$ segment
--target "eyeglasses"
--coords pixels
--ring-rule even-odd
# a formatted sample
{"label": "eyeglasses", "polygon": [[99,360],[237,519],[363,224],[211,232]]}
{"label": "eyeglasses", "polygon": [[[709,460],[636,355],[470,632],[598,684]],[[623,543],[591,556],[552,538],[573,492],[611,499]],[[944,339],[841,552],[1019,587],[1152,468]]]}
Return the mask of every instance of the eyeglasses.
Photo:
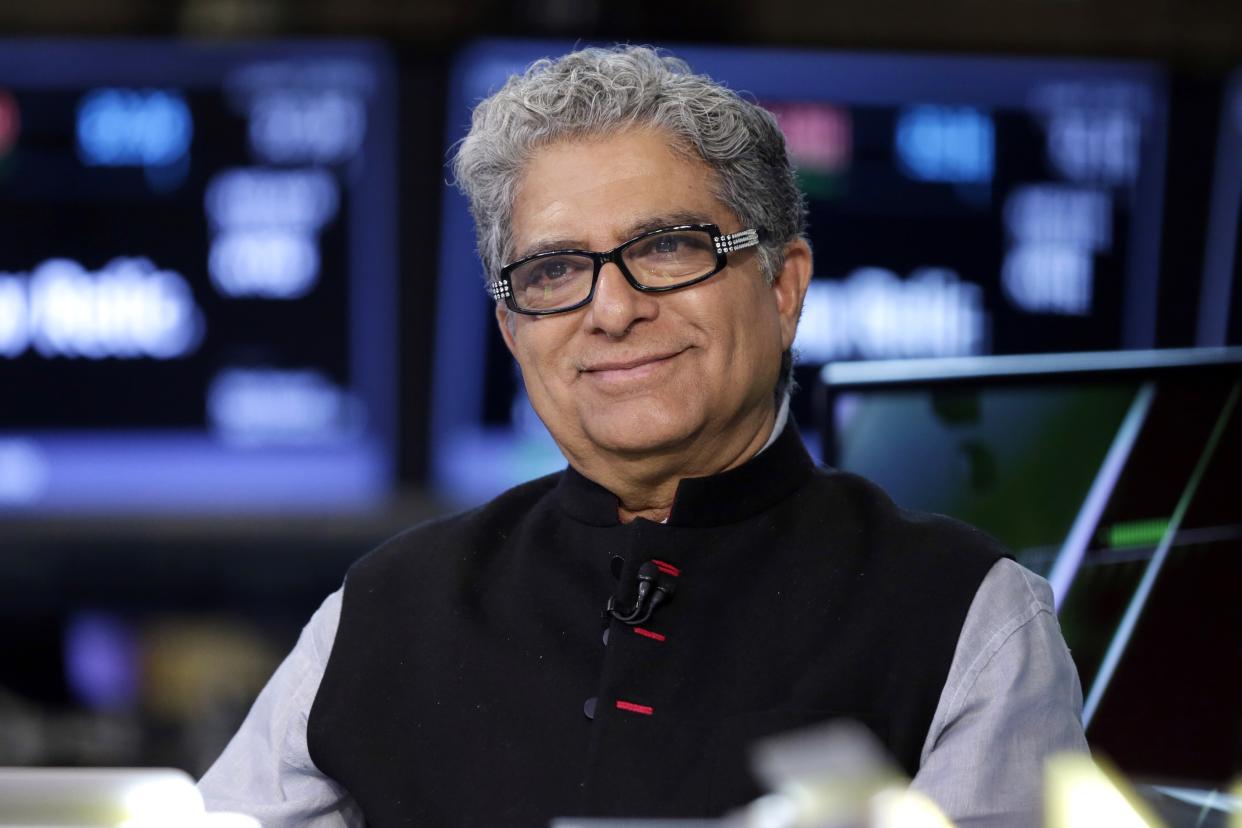
{"label": "eyeglasses", "polygon": [[644,233],[607,252],[565,250],[537,253],[502,267],[499,278],[487,285],[489,294],[495,301],[503,300],[509,309],[526,315],[545,315],[571,311],[588,304],[592,300],[603,264],[614,263],[635,291],[657,293],[686,287],[705,280],[727,267],[727,253],[756,246],[759,242],[760,230],[750,229],[723,235],[715,224],[699,224],[663,228]]}

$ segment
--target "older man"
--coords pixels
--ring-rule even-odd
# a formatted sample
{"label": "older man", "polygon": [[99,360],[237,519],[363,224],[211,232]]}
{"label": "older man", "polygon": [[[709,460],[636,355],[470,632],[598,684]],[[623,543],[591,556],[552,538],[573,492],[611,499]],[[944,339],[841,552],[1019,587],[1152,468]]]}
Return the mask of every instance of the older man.
{"label": "older man", "polygon": [[947,519],[905,513],[861,478],[816,468],[787,417],[790,350],[812,268],[800,196],[772,115],[672,59],[640,47],[583,51],[537,64],[480,105],[456,159],[457,180],[470,200],[500,331],[520,366],[531,402],[570,463],[564,472],[518,487],[479,509],[414,528],[358,562],[313,619],[225,753],[200,784],[211,806],[253,812],[269,825],[544,825],[554,814],[719,815],[757,793],[745,770],[745,747],[757,737],[837,717],[863,721],[951,818],[1010,826],[1036,821],[1041,758],[1054,748],[1083,748],[1078,681],[1055,621],[1048,586],[1012,562],[984,535]]}

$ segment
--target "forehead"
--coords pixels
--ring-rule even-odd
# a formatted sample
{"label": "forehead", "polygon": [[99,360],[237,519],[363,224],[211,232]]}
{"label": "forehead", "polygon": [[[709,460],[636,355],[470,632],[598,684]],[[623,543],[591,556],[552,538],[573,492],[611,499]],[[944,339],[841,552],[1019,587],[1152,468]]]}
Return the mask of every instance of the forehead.
{"label": "forehead", "polygon": [[519,254],[529,247],[557,241],[599,245],[624,241],[629,231],[663,215],[725,225],[729,213],[714,195],[715,174],[705,163],[678,149],[670,136],[659,130],[633,130],[609,136],[573,139],[540,147],[527,162],[519,180],[512,216],[513,240]]}

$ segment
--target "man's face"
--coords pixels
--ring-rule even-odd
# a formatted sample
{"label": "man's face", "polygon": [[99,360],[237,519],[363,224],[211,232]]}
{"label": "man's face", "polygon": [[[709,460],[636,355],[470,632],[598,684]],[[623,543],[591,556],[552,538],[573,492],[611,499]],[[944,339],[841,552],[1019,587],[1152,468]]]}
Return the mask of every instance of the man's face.
{"label": "man's face", "polygon": [[[680,451],[693,444],[712,445],[769,417],[781,354],[792,342],[806,278],[781,276],[773,287],[765,283],[754,248],[729,255],[729,267],[702,283],[665,294],[640,293],[631,287],[614,264],[603,266],[592,303],[576,311],[539,318],[512,314],[501,304],[496,308],[503,335],[520,366],[533,407],[570,458],[596,457],[601,452],[631,456]],[[545,249],[609,250],[646,230],[675,224],[714,223],[725,233],[746,229],[712,194],[713,174],[705,164],[674,152],[664,132],[637,129],[598,139],[568,141],[541,148],[529,161],[520,180],[512,217],[515,259]]]}

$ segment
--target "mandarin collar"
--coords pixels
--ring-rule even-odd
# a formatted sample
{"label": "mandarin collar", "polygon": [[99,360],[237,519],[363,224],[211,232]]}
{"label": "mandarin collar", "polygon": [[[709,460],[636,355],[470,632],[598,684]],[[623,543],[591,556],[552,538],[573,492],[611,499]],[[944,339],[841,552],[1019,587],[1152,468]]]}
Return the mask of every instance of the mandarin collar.
{"label": "mandarin collar", "polygon": [[[753,516],[771,507],[803,485],[813,472],[814,464],[795,425],[789,421],[774,442],[739,466],[712,476],[682,479],[678,486],[668,524],[675,526],[706,527],[735,523]],[[618,526],[618,498],[604,487],[586,477],[571,466],[564,471],[554,491],[555,502],[573,519],[592,526]]]}

